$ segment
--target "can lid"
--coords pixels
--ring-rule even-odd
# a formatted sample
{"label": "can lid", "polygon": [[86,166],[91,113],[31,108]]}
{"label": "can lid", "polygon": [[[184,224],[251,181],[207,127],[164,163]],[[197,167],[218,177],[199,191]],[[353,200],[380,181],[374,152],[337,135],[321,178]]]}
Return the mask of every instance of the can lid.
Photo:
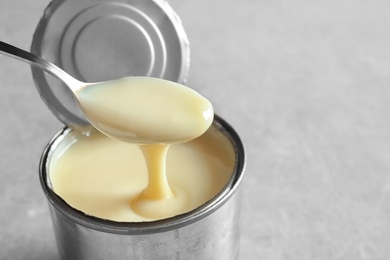
{"label": "can lid", "polygon": [[[165,0],[53,0],[46,9],[35,31],[31,47],[32,52],[54,63],[79,80],[86,82],[99,82],[127,76],[147,76],[161,78],[181,83],[185,83],[188,74],[190,58],[188,39],[178,16]],[[42,98],[53,113],[65,124],[72,127],[81,128],[90,125],[81,112],[71,92],[58,80],[36,68],[32,67],[33,78]]]}

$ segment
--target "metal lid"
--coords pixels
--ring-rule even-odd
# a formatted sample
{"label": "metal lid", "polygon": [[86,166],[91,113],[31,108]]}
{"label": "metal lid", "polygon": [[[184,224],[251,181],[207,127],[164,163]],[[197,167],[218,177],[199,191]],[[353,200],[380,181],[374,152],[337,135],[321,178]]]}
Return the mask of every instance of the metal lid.
{"label": "metal lid", "polygon": [[[187,37],[179,18],[165,0],[53,0],[46,9],[35,31],[31,48],[32,52],[54,63],[78,79],[85,82],[96,82],[109,80],[127,76],[146,76],[162,78],[181,83],[185,83],[189,68],[189,45]],[[71,127],[82,128],[89,124],[81,112],[71,92],[58,80],[36,68],[32,67],[32,71],[35,83],[42,98],[50,109],[62,122]]]}

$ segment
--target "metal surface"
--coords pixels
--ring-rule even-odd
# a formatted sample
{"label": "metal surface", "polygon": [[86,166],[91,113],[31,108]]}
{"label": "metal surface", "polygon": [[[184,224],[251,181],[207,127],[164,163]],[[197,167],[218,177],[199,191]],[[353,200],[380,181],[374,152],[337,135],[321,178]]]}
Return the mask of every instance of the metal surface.
{"label": "metal surface", "polygon": [[238,188],[245,170],[245,151],[240,139],[234,130],[223,120],[217,115],[212,126],[225,135],[230,141],[235,152],[235,166],[230,179],[223,189],[212,199],[201,206],[189,212],[166,219],[148,222],[119,222],[104,220],[89,216],[71,207],[52,191],[48,174],[49,163],[51,155],[57,147],[72,130],[67,128],[59,132],[48,145],[42,156],[40,170],[41,185],[48,200],[57,242],[57,246],[62,259],[86,260],[91,259],[97,260],[110,259],[122,260],[127,259],[144,260],[157,258],[161,260],[170,259],[206,259],[211,260],[216,259],[237,260],[239,249],[239,208],[240,202]]}
{"label": "metal surface", "polygon": [[[128,76],[148,76],[162,78],[181,83],[186,82],[189,66],[189,45],[187,37],[179,18],[169,5],[163,0],[87,0],[83,1],[67,0],[53,0],[46,9],[35,31],[31,47],[31,51],[57,65],[79,80],[86,82],[100,82]],[[31,68],[36,86],[44,101],[53,113],[66,125],[78,128],[83,128],[89,124],[79,109],[73,96],[61,83],[36,68]]]}
{"label": "metal surface", "polygon": [[61,259],[66,260],[84,260],[88,259],[93,260],[105,260],[109,259],[122,260],[166,260],[171,259],[180,260],[197,260],[201,259],[214,260],[238,260],[239,248],[239,216],[238,218],[239,197],[237,193],[226,203],[219,209],[207,217],[191,224],[180,228],[160,233],[142,235],[121,235],[100,231],[83,226],[71,220],[66,216],[61,213],[51,204],[49,204],[51,214],[57,242],[57,246]]}

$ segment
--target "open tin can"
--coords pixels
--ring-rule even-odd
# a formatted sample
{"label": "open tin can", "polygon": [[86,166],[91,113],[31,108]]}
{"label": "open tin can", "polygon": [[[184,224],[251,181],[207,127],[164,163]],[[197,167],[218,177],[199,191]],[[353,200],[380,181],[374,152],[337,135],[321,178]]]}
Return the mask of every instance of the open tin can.
{"label": "open tin can", "polygon": [[54,192],[51,187],[49,172],[52,154],[74,131],[69,128],[62,129],[50,142],[43,153],[40,165],[40,179],[45,195],[47,196],[57,242],[57,246],[62,259],[73,259],[77,260],[86,259],[96,260],[111,259],[135,259],[139,260],[156,259],[162,260],[169,259],[206,259],[210,260],[215,259],[237,260],[239,252],[239,232],[240,194],[237,190],[244,171],[245,162],[243,146],[236,132],[222,119],[216,116],[211,129],[222,133],[229,143],[234,155],[234,169],[228,181],[222,190],[213,198],[201,206],[189,212],[166,219],[147,222],[118,222],[101,219],[87,215],[71,207]]}
{"label": "open tin can", "polygon": [[[239,234],[240,194],[238,190],[245,168],[245,154],[243,145],[238,135],[228,123],[216,115],[210,130],[218,133],[218,140],[213,141],[213,145],[220,145],[229,150],[232,155],[231,159],[234,166],[228,180],[218,194],[202,205],[186,213],[165,219],[145,222],[117,222],[90,216],[70,206],[53,191],[50,178],[50,169],[54,159],[54,154],[71,140],[74,134],[89,131],[92,127],[79,111],[71,94],[58,82],[36,69],[32,67],[35,83],[43,99],[54,114],[67,126],[55,135],[44,150],[40,164],[39,175],[43,190],[48,200],[58,249],[61,259],[81,260],[85,259],[102,260],[110,259],[121,260],[174,259],[237,260],[239,255]],[[82,1],[66,0],[54,0],[47,8],[35,32],[31,50],[35,53],[55,63],[81,80],[92,82],[133,75],[159,77],[181,83],[185,82],[189,66],[189,44],[179,18],[165,1],[151,0],[86,0]],[[93,56],[107,48],[122,53],[128,49],[130,57],[140,48],[145,55],[130,60],[126,58],[113,61],[111,57],[121,57],[112,52]],[[111,41],[115,35],[126,35],[120,43]],[[131,68],[116,70],[112,66]]]}

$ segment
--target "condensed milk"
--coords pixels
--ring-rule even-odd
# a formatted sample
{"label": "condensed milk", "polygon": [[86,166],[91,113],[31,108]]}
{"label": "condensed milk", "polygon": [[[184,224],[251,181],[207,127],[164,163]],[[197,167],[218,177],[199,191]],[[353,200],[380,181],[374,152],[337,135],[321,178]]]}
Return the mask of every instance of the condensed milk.
{"label": "condensed milk", "polygon": [[171,81],[149,77],[137,77],[133,76],[87,86],[76,92],[81,108],[90,122],[103,133],[113,138],[127,142],[146,144],[162,143],[166,144],[186,142],[199,136],[207,130],[213,121],[214,110],[210,102],[192,89]]}
{"label": "condensed milk", "polygon": [[[52,156],[49,170],[51,183],[55,192],[59,195],[71,206],[89,215],[109,220],[130,222],[139,221],[149,221],[169,217],[187,212],[200,206],[211,199],[219,193],[231,177],[234,166],[234,151],[225,137],[214,128],[210,128],[203,136],[186,143],[171,145],[166,158],[167,186],[172,193],[167,199],[158,196],[169,192],[154,190],[154,185],[159,186],[161,184],[150,184],[150,187],[157,198],[137,200],[148,183],[147,167],[141,151],[137,145],[122,142],[111,139],[94,130],[87,134],[75,133],[67,137],[56,150]],[[165,181],[157,178],[156,182]]]}
{"label": "condensed milk", "polygon": [[[221,173],[212,165],[203,164],[210,161],[201,153],[210,154],[204,146],[200,153],[197,145],[186,145],[184,149],[174,147],[170,153],[169,171],[173,172],[168,180],[166,165],[166,157],[170,144],[186,142],[202,135],[211,125],[213,117],[213,108],[209,101],[193,90],[174,82],[155,78],[143,77],[127,77],[121,79],[85,87],[76,92],[81,107],[92,124],[105,135],[124,142],[110,142],[94,132],[90,132],[88,138],[79,138],[57,156],[56,165],[50,173],[54,191],[72,206],[86,213],[97,217],[119,221],[146,221],[149,217],[153,220],[169,217],[189,211],[199,206],[216,195],[226,182],[232,169],[232,164]],[[207,169],[216,170],[217,174],[222,174],[217,181]],[[138,143],[144,158],[139,157],[139,147],[129,147],[132,142]],[[129,213],[136,213],[147,218],[140,219]],[[119,190],[124,191],[122,196],[118,195]],[[174,183],[175,187],[170,186],[169,182]],[[116,161],[116,157],[124,159]],[[146,161],[146,171],[144,166]]]}

